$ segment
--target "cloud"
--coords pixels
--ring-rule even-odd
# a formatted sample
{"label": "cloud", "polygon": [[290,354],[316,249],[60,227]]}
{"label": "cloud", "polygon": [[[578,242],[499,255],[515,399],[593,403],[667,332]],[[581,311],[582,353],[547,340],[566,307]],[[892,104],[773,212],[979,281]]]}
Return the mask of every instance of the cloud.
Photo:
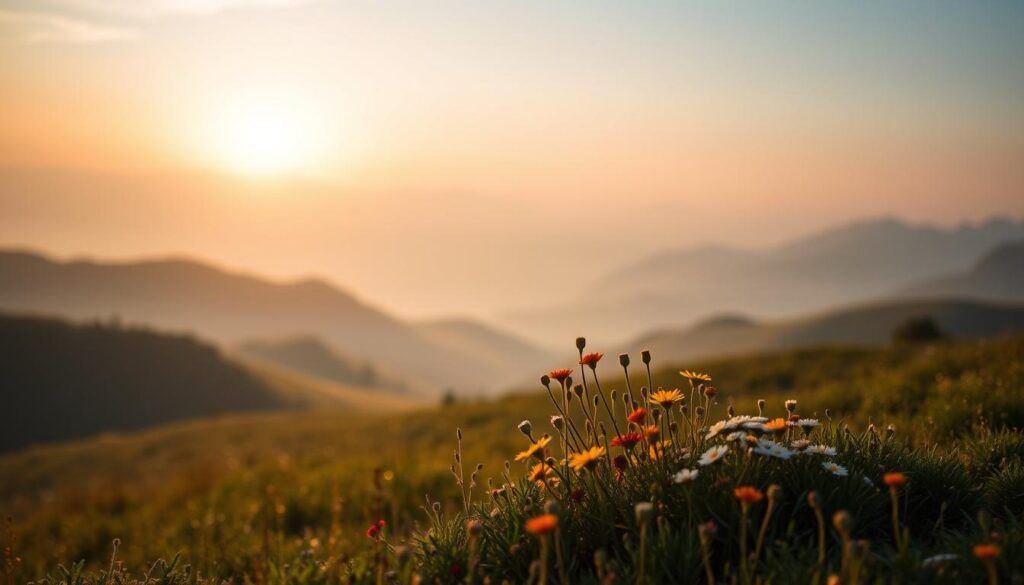
{"label": "cloud", "polygon": [[74,17],[58,14],[31,12],[22,12],[0,9],[0,38],[12,40],[16,42],[39,43],[51,42],[64,43],[93,43],[132,40],[141,37],[140,31],[134,28],[104,25]]}

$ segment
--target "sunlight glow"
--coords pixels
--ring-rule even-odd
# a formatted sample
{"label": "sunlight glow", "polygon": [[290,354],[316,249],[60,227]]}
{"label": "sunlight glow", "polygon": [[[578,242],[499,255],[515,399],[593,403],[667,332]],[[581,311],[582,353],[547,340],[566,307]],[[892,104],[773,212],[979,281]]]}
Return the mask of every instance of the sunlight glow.
{"label": "sunlight glow", "polygon": [[255,175],[267,175],[293,172],[308,166],[315,154],[314,131],[309,119],[301,109],[279,101],[263,101],[234,105],[221,114],[216,137],[216,155],[222,164],[237,172]]}

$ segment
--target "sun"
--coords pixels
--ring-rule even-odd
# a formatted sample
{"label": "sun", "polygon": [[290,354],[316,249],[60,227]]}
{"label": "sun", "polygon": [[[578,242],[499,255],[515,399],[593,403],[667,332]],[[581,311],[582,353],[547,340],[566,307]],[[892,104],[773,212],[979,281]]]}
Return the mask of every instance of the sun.
{"label": "sun", "polygon": [[314,155],[314,131],[303,111],[299,108],[279,101],[266,100],[240,103],[227,107],[219,117],[218,129],[214,137],[218,161],[232,171],[252,175],[270,175],[295,172],[309,165]]}

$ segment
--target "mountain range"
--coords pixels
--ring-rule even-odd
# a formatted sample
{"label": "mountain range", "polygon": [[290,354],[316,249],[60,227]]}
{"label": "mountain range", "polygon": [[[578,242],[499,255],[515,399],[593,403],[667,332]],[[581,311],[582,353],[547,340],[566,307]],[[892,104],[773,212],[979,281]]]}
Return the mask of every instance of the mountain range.
{"label": "mountain range", "polygon": [[[1004,243],[1024,240],[1024,220],[997,218],[974,225],[968,223],[952,229],[911,225],[892,218],[850,223],[762,250],[743,250],[719,245],[669,251],[645,257],[610,272],[589,284],[574,302],[504,314],[501,324],[532,339],[565,339],[583,332],[599,340],[619,341],[641,335],[644,331],[696,322],[714,314],[737,313],[762,318],[794,316],[848,304],[889,297],[922,296],[921,287],[933,287],[937,296],[955,296],[960,293],[953,282],[929,282],[938,275],[965,272],[979,257]],[[1024,299],[1024,291],[1011,289],[998,300]],[[1007,268],[1007,261],[1001,261],[1000,270]]]}

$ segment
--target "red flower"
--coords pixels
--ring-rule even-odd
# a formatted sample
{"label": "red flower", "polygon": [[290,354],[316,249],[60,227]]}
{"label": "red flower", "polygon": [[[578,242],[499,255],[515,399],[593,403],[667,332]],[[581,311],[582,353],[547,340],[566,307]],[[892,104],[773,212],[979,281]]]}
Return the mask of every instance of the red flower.
{"label": "red flower", "polygon": [[647,412],[645,408],[639,407],[627,416],[627,421],[638,424],[642,424],[646,417]]}
{"label": "red flower", "polygon": [[604,354],[600,352],[594,352],[583,355],[580,362],[581,365],[588,365],[592,367],[592,368],[596,368],[596,364],[600,361]]}
{"label": "red flower", "polygon": [[707,397],[712,398],[718,393],[717,387],[708,385],[703,387],[703,392]]}
{"label": "red flower", "polygon": [[376,525],[372,525],[367,529],[366,534],[366,536],[370,538],[374,538],[377,534],[378,533],[378,529]]}
{"label": "red flower", "polygon": [[903,486],[907,481],[906,475],[900,472],[891,472],[884,474],[883,479],[884,483],[891,488]]}
{"label": "red flower", "polygon": [[620,446],[627,449],[632,448],[635,444],[640,442],[643,438],[642,434],[638,432],[632,432],[614,437],[611,441],[611,446]]}
{"label": "red flower", "polygon": [[801,420],[801,416],[797,414],[792,414],[787,420],[791,423],[795,423]]}
{"label": "red flower", "polygon": [[573,371],[569,368],[561,368],[559,369],[555,369],[549,372],[549,377],[556,380],[560,382],[564,382],[568,377],[572,375]]}

